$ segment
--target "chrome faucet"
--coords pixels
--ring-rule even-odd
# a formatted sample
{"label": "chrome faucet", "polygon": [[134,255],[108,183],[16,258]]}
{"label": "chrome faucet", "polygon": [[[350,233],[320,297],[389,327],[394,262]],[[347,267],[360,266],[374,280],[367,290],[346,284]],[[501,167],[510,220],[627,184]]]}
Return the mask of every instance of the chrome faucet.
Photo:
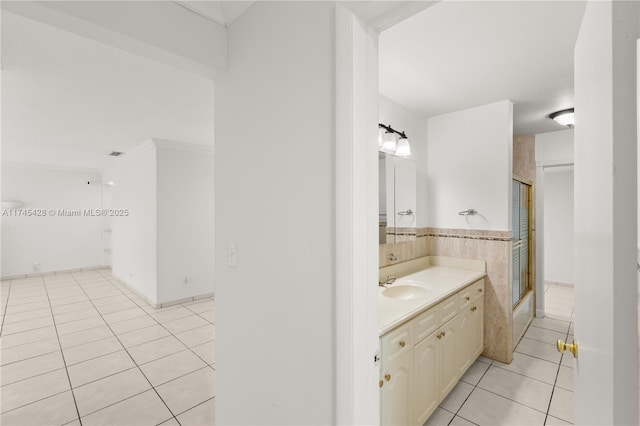
{"label": "chrome faucet", "polygon": [[385,281],[379,282],[379,286],[381,287],[385,287],[390,285],[394,283],[396,280],[396,278],[390,275],[389,275]]}

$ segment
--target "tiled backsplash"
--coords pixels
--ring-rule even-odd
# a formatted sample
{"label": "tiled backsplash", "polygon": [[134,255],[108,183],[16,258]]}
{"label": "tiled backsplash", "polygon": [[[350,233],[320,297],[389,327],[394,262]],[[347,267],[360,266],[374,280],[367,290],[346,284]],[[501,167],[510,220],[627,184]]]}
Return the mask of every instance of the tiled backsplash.
{"label": "tiled backsplash", "polygon": [[[405,241],[399,241],[395,243],[384,244],[379,246],[379,268],[421,257],[428,255],[429,243],[429,238],[427,235],[428,228],[387,228],[387,230],[394,229],[408,237],[408,230],[412,230],[413,235]],[[389,260],[393,256],[397,260]]]}

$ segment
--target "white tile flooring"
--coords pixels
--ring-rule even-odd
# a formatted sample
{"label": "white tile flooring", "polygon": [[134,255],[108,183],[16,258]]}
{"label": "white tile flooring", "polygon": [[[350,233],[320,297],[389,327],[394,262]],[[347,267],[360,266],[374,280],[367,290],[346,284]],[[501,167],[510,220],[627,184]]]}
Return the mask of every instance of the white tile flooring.
{"label": "white tile flooring", "polygon": [[3,426],[68,425],[212,425],[214,412],[214,300],[206,299],[156,310],[113,278],[108,269],[2,281],[0,310],[1,330],[0,366],[1,370],[0,421]]}
{"label": "white tile flooring", "polygon": [[482,357],[478,359],[427,422],[427,426],[446,425],[571,425],[573,421],[573,356],[567,352],[560,354],[555,347],[556,339],[573,340],[573,288],[549,283],[545,287],[545,301],[546,317],[542,319],[536,318],[517,347],[511,364],[505,364]]}

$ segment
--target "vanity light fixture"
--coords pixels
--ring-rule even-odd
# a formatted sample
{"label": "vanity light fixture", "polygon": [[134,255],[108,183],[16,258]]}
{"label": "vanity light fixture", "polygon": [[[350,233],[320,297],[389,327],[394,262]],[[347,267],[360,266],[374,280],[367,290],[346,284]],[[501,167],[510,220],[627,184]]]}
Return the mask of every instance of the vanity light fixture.
{"label": "vanity light fixture", "polygon": [[411,153],[410,145],[406,133],[397,131],[390,126],[379,123],[379,150],[394,155],[404,157],[409,156]]}
{"label": "vanity light fixture", "polygon": [[562,110],[553,113],[548,116],[558,123],[562,125],[570,128],[574,128],[575,119],[574,108],[570,108]]}

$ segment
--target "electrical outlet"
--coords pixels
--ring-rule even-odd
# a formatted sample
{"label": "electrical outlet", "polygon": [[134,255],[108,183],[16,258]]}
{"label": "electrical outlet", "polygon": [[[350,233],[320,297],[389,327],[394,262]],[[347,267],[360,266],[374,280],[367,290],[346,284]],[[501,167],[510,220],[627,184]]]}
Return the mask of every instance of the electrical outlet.
{"label": "electrical outlet", "polygon": [[193,279],[191,275],[186,275],[185,280],[184,278],[184,283],[187,284],[189,284],[193,282]]}
{"label": "electrical outlet", "polygon": [[37,263],[33,263],[33,270],[36,271],[40,270],[41,266],[41,263],[39,262],[35,262]]}
{"label": "electrical outlet", "polygon": [[231,243],[228,243],[228,253],[227,260],[228,266],[233,267],[237,267],[237,255],[238,257],[237,248],[237,243],[233,242],[229,242]]}

